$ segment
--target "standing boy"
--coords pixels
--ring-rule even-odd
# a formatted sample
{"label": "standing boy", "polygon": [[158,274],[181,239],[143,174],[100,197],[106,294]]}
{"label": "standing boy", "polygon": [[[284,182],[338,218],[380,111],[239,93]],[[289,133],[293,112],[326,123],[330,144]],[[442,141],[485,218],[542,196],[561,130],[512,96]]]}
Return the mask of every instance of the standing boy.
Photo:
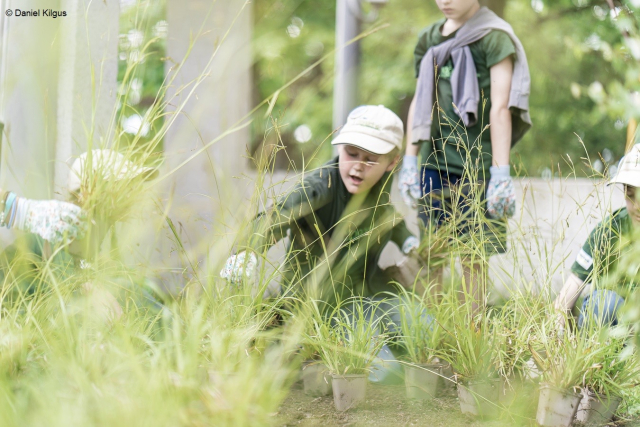
{"label": "standing boy", "polygon": [[586,322],[592,321],[601,324],[617,324],[619,310],[623,304],[630,290],[637,285],[633,283],[620,283],[613,285],[606,278],[616,265],[621,255],[629,246],[634,229],[640,228],[640,144],[636,144],[621,161],[618,171],[608,184],[623,184],[625,196],[626,206],[615,211],[594,228],[579,253],[571,269],[572,273],[566,281],[555,302],[555,308],[558,313],[558,326],[564,329],[565,317],[575,305],[581,292],[588,283],[592,284],[593,288],[583,301],[578,319],[578,328],[582,328]]}
{"label": "standing boy", "polygon": [[[506,249],[506,219],[515,213],[515,192],[510,175],[509,150],[531,126],[528,105],[530,79],[525,52],[510,25],[486,8],[481,8],[477,0],[435,0],[445,17],[421,31],[415,51],[417,89],[409,111],[407,136],[408,142],[399,181],[401,192],[406,203],[419,209],[418,215],[424,228],[441,226],[447,221],[454,221],[457,237],[462,239],[474,229],[480,233],[485,254],[503,253]],[[486,256],[473,259],[462,257],[465,294],[472,299],[474,314],[484,299],[482,272],[486,270]],[[480,193],[482,208],[480,226],[473,226],[472,198]],[[442,271],[437,271],[437,281],[441,282]]]}

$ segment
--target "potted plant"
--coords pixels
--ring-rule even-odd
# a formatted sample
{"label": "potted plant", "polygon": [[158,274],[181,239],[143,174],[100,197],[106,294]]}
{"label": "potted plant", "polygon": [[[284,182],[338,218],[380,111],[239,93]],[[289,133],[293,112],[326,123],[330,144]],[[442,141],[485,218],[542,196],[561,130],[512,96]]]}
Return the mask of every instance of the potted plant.
{"label": "potted plant", "polygon": [[542,373],[542,380],[536,420],[539,425],[551,427],[570,426],[576,414],[582,396],[578,392],[585,376],[602,352],[598,342],[585,333],[576,335],[570,334],[541,338],[542,350],[533,349],[533,342],[529,343],[534,361]]}
{"label": "potted plant", "polygon": [[624,389],[635,386],[640,378],[640,367],[636,355],[628,351],[624,353],[625,339],[609,338],[602,340],[602,351],[599,362],[592,365],[591,369],[585,377],[582,400],[580,402],[576,416],[577,420],[586,425],[604,425],[611,421],[621,401]]}
{"label": "potted plant", "polygon": [[312,396],[325,396],[331,394],[332,390],[331,385],[331,378],[327,366],[321,361],[319,349],[315,337],[308,335],[302,345],[300,352],[300,356],[302,357],[301,376],[303,383],[304,393]]}
{"label": "potted plant", "polygon": [[526,384],[527,361],[531,359],[531,353],[528,345],[535,327],[546,320],[546,313],[545,308],[547,304],[544,296],[536,296],[526,293],[515,292],[498,311],[498,313],[491,322],[496,334],[497,362],[498,372],[501,379],[501,384],[499,401],[501,405],[508,407],[512,405],[518,395],[522,395],[526,390]]}
{"label": "potted plant", "polygon": [[445,350],[445,342],[447,335],[443,326],[451,319],[451,305],[442,300],[439,304],[429,304],[430,292],[421,297],[409,293],[405,293],[400,309],[401,317],[401,344],[405,350],[407,363],[404,364],[406,394],[407,398],[423,400],[433,399],[445,383],[443,379],[446,370],[451,371],[450,365],[443,363],[441,358]]}
{"label": "potted plant", "polygon": [[[451,355],[447,357],[456,375],[458,395],[460,401],[461,411],[465,414],[482,417],[491,417],[496,416],[499,408],[497,404],[499,398],[500,382],[497,373],[497,354],[495,333],[489,322],[489,315],[487,314],[481,317],[477,323],[473,322],[469,325],[468,317],[464,315],[456,320],[450,331],[453,339]],[[465,310],[456,310],[457,314]]]}
{"label": "potted plant", "polygon": [[366,393],[367,377],[374,359],[386,342],[385,336],[380,334],[379,327],[380,321],[367,314],[376,308],[375,304],[358,299],[350,299],[334,310],[322,321],[314,320],[315,332],[319,343],[321,360],[330,369],[332,380],[332,387],[335,407],[339,412],[355,407],[365,400]]}

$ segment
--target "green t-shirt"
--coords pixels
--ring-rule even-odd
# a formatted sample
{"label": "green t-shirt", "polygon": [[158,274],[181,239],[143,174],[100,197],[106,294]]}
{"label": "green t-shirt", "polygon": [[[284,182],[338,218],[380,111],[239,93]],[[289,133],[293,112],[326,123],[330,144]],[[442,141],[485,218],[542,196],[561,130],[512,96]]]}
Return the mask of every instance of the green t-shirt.
{"label": "green t-shirt", "polygon": [[[614,269],[620,257],[629,246],[630,242],[629,238],[633,227],[632,221],[625,207],[614,212],[602,221],[593,229],[578,255],[571,269],[574,274],[585,282],[592,282],[596,287],[600,284],[610,271]],[[635,286],[630,283],[625,283],[622,288]],[[617,291],[621,290],[619,285]]]}
{"label": "green t-shirt", "polygon": [[[379,270],[378,264],[382,251],[388,242],[393,241],[400,248],[412,233],[406,228],[406,224],[390,202],[390,173],[385,173],[381,179],[367,194],[360,197],[349,194],[341,178],[338,167],[338,159],[334,158],[320,168],[304,176],[303,181],[276,202],[276,207],[258,216],[249,231],[251,235],[246,239],[254,251],[260,252],[287,235],[290,242],[287,261],[282,268],[286,281],[300,283],[303,289],[311,285],[322,286],[322,300],[330,302],[335,299],[343,300],[352,296],[372,296],[381,292],[394,292],[394,288],[388,284],[389,280]],[[327,271],[326,254],[329,254],[331,269]]]}
{"label": "green t-shirt", "polygon": [[[433,144],[426,142],[422,143],[420,151],[422,163],[435,170],[446,170],[450,173],[462,175],[466,160],[475,167],[477,158],[481,159],[477,165],[480,175],[484,172],[487,176],[491,165],[491,141],[489,129],[484,129],[489,123],[489,113],[491,108],[490,91],[490,68],[516,52],[515,46],[509,35],[501,31],[495,30],[469,46],[476,68],[481,97],[478,114],[478,122],[474,125],[466,128],[454,109],[451,83],[450,78],[452,74],[453,64],[451,59],[438,70],[437,81],[436,101],[438,105],[438,113],[433,121],[432,130]],[[418,76],[421,61],[428,49],[455,36],[455,32],[445,37],[440,30],[447,19],[441,19],[420,32],[414,53],[416,76]]]}

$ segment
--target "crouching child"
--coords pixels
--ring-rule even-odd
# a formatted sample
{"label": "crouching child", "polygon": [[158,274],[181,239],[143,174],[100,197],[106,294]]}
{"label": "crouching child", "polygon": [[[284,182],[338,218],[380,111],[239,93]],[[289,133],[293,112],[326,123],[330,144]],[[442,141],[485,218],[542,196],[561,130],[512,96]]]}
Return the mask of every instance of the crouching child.
{"label": "crouching child", "polygon": [[[327,310],[355,296],[380,302],[384,299],[384,313],[373,313],[390,318],[387,324],[400,325],[397,289],[379,269],[378,262],[387,243],[393,242],[406,254],[418,246],[418,240],[409,230],[390,202],[391,174],[398,162],[404,136],[403,123],[398,116],[383,106],[361,106],[352,111],[340,133],[332,142],[338,149],[338,155],[318,169],[304,175],[303,180],[283,197],[279,198],[273,207],[258,215],[251,225],[249,235],[239,241],[247,243],[228,259],[220,276],[237,285],[248,278],[254,280],[260,254],[265,254],[268,248],[286,236],[289,240],[286,260],[281,267],[283,293],[320,301]],[[387,371],[379,370],[369,379],[383,381],[387,376]],[[393,360],[393,356],[386,345],[379,355],[382,359]],[[396,361],[393,370],[400,370]]]}
{"label": "crouching child", "polygon": [[631,247],[633,235],[640,225],[640,144],[636,144],[621,160],[616,174],[607,185],[623,184],[625,196],[625,206],[614,211],[593,229],[571,268],[571,272],[554,303],[554,307],[557,314],[557,325],[562,332],[565,328],[566,317],[570,315],[586,285],[591,284],[592,288],[583,299],[577,318],[577,328],[581,329],[588,326],[617,325],[619,312],[628,296],[637,286],[635,281],[614,283],[608,278],[617,267],[619,259],[628,252]]}

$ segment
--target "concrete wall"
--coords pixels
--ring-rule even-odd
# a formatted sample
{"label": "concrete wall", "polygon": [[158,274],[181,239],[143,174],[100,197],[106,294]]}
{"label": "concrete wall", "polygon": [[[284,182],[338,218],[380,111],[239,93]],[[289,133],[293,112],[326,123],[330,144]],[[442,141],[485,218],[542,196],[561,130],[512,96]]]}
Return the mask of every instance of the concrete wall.
{"label": "concrete wall", "polygon": [[[27,197],[38,198],[65,197],[61,189],[65,186],[68,169],[66,163],[72,155],[85,151],[89,140],[109,142],[107,134],[112,128],[117,88],[117,53],[119,10],[119,0],[90,1],[86,0],[29,0],[21,1],[11,0],[3,2],[2,25],[2,81],[0,117],[6,126],[3,140],[0,170],[0,185]],[[44,16],[32,17],[8,16],[3,12],[8,9],[66,11],[67,16],[54,18]]]}
{"label": "concrete wall", "polygon": [[[60,46],[60,34],[63,20],[29,17],[6,16],[5,10],[23,9],[57,8],[60,1],[38,0],[4,0],[0,22],[2,26],[2,49],[0,83],[0,118],[5,124],[5,131],[2,140],[0,164],[0,187],[11,189],[24,196],[36,198],[53,197],[53,179],[55,164],[57,85]],[[2,238],[7,240],[12,236],[3,231]]]}
{"label": "concrete wall", "polygon": [[[624,196],[620,186],[606,186],[606,182],[587,179],[559,179],[545,180],[537,178],[514,179],[517,196],[517,211],[515,217],[509,220],[508,253],[493,256],[490,261],[490,272],[492,300],[508,296],[513,290],[527,288],[537,291],[550,289],[554,294],[561,288],[579,251],[592,229],[613,210],[624,206]],[[392,200],[399,212],[404,216],[410,230],[418,234],[417,214],[404,204],[395,183],[392,192]],[[283,192],[295,182],[295,178],[279,172],[271,178],[267,186],[276,194]],[[404,256],[394,244],[388,244],[378,264],[384,268],[399,262]],[[269,257],[276,266],[284,258],[285,246],[281,244],[270,250]]]}
{"label": "concrete wall", "polygon": [[[493,284],[494,294],[507,297],[513,289],[527,287],[538,290],[551,288],[555,293],[559,290],[570,272],[570,268],[584,242],[595,225],[613,210],[624,206],[624,197],[620,186],[606,186],[605,182],[586,179],[560,179],[546,180],[535,178],[515,179],[517,198],[517,213],[509,222],[508,250],[506,254],[493,256],[490,262],[490,275]],[[417,218],[404,204],[395,185],[392,197],[398,209],[403,212],[412,231],[417,232]],[[392,245],[386,249],[386,259],[380,261],[382,266],[388,266],[398,261],[402,254]]]}
{"label": "concrete wall", "polygon": [[[167,12],[169,31],[167,42],[167,56],[173,60],[167,62],[167,75],[172,81],[166,97],[170,104],[168,120],[175,120],[165,140],[165,159],[164,174],[174,171],[163,190],[169,207],[169,216],[176,225],[180,239],[187,250],[189,260],[194,264],[204,260],[211,247],[222,241],[229,231],[240,199],[251,192],[253,182],[233,180],[233,176],[242,176],[247,162],[243,156],[250,139],[247,127],[220,138],[224,133],[238,124],[251,109],[251,72],[252,62],[251,49],[252,19],[250,3],[238,0],[169,0]],[[174,236],[165,227],[164,232],[166,239],[162,245],[162,263],[178,267],[187,265],[187,260],[181,256]]]}
{"label": "concrete wall", "polygon": [[[2,40],[0,75],[0,118],[5,124],[0,157],[0,187],[12,190],[22,196],[39,199],[52,198],[64,198],[68,169],[67,162],[71,156],[86,150],[89,135],[96,140],[109,140],[104,136],[112,127],[117,87],[117,52],[119,9],[119,0],[90,1],[86,0],[5,0],[0,20]],[[47,16],[17,16],[16,9],[66,11],[67,16],[54,18]],[[5,244],[13,240],[15,233],[1,229],[0,240]],[[12,10],[13,16],[7,16],[5,10]]]}

